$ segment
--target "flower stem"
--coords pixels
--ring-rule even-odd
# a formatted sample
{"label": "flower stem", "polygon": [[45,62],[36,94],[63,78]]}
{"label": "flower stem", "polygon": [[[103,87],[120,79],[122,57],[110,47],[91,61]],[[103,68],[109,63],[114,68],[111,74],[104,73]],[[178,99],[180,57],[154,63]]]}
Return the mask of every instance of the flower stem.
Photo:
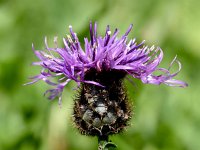
{"label": "flower stem", "polygon": [[98,150],[116,150],[117,148],[117,146],[113,143],[110,141],[108,141],[108,136],[102,136],[98,137]]}

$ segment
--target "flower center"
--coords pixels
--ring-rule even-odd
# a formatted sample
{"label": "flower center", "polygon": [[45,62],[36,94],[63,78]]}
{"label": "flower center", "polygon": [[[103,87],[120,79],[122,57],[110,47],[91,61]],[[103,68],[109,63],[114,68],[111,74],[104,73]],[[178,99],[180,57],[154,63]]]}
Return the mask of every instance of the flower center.
{"label": "flower center", "polygon": [[127,95],[124,88],[122,81],[126,74],[126,73],[115,70],[109,71],[103,71],[99,72],[92,69],[87,72],[85,76],[85,80],[89,80],[97,82],[105,86],[104,88],[95,85],[83,83],[81,87],[80,92],[75,100],[74,111],[73,115],[75,124],[81,133],[84,134],[94,136],[106,136],[117,133],[123,130],[127,125],[128,120],[131,118],[131,113],[130,106],[128,103]]}

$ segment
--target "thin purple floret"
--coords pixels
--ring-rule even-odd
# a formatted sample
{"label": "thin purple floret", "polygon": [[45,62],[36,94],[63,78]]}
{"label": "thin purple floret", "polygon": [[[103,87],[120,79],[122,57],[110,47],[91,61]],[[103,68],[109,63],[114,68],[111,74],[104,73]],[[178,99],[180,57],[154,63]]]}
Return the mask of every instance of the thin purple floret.
{"label": "thin purple floret", "polygon": [[[39,75],[32,77],[32,81],[26,84],[32,84],[40,80],[44,81],[55,88],[46,91],[45,93],[51,101],[52,100],[59,96],[59,102],[61,102],[61,97],[64,87],[73,79],[77,84],[84,83],[92,84],[98,86],[105,87],[97,82],[93,81],[89,81],[84,78],[86,72],[92,68],[100,72],[103,70],[120,70],[126,72],[134,78],[140,79],[143,83],[150,84],[154,84],[158,85],[162,83],[171,86],[186,87],[187,83],[173,78],[180,72],[181,68],[181,63],[177,59],[177,57],[174,58],[170,65],[168,69],[162,68],[158,68],[158,66],[161,62],[163,58],[163,52],[160,47],[155,48],[154,46],[150,47],[144,45],[144,41],[139,44],[135,43],[135,39],[131,39],[128,43],[127,37],[130,32],[132,28],[132,24],[128,29],[124,35],[120,38],[117,38],[119,31],[117,28],[112,35],[112,33],[109,26],[107,26],[105,36],[97,36],[97,25],[95,22],[94,29],[92,23],[90,23],[90,41],[88,38],[84,38],[84,49],[82,48],[76,33],[73,31],[72,26],[69,26],[70,34],[72,34],[63,39],[64,47],[59,48],[57,42],[57,37],[53,39],[56,47],[50,48],[47,43],[47,38],[45,38],[45,50],[35,50],[34,46],[32,45],[35,55],[38,57],[39,61],[32,64],[42,66],[42,70]],[[178,68],[177,72],[173,73],[170,72],[170,68],[176,63],[178,64]],[[160,72],[160,75],[154,75],[155,72]],[[59,79],[56,82],[55,79]]]}

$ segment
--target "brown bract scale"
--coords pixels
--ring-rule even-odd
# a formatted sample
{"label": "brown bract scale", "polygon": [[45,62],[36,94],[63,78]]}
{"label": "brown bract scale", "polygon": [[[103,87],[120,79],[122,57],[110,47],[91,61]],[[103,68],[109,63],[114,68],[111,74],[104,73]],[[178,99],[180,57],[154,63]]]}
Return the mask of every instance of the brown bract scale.
{"label": "brown bract scale", "polygon": [[99,86],[83,83],[80,89],[80,93],[76,96],[75,102],[73,116],[74,121],[77,127],[82,134],[101,137],[110,135],[118,133],[124,129],[128,125],[128,121],[131,117],[131,111],[130,106],[128,102],[127,95],[122,82],[123,79],[126,75],[126,73],[122,71],[112,70],[107,71],[105,70],[100,72],[94,69],[90,69],[85,75],[85,79],[88,80],[95,81],[105,86],[104,88]]}

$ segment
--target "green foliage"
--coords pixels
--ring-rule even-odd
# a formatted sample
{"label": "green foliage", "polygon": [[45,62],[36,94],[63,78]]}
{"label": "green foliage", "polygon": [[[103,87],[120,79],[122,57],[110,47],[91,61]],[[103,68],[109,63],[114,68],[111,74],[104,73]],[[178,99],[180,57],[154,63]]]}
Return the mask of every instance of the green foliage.
{"label": "green foliage", "polygon": [[164,86],[144,85],[140,82],[134,79],[135,86],[126,81],[128,94],[131,101],[133,101],[134,116],[131,121],[131,126],[122,134],[110,137],[113,143],[117,144],[119,150],[196,150],[200,149],[200,116],[200,103],[199,99],[200,95],[199,91],[200,87],[200,52],[199,48],[200,32],[200,21],[199,0],[178,0],[172,1],[150,0],[86,0],[82,1],[74,0],[37,0],[33,1],[23,0],[5,0],[0,2],[0,93],[0,150],[90,150],[97,149],[98,144],[96,139],[80,135],[77,130],[73,127],[71,116],[73,105],[74,91],[71,89],[75,86],[73,82],[64,90],[62,108],[60,109],[57,101],[49,101],[41,94],[50,87],[41,82],[25,88],[22,84],[28,81],[27,77],[35,75],[39,72],[39,68],[30,66],[31,62],[37,61],[31,49],[31,44],[34,43],[36,49],[44,49],[44,37],[47,36],[50,45],[52,45],[54,36],[58,36],[62,46],[62,38],[68,31],[68,26],[72,25],[80,38],[88,35],[88,26],[90,20],[98,22],[98,32],[104,35],[105,25],[110,24],[112,30],[117,26],[121,31],[121,33],[125,32],[130,23],[134,24],[133,31],[129,37],[137,37],[138,43],[145,39],[148,45],[159,45],[163,50],[165,55],[164,61],[160,66],[167,66],[176,54],[182,63],[182,70],[177,78],[185,81],[189,83],[189,87],[184,89]]}

